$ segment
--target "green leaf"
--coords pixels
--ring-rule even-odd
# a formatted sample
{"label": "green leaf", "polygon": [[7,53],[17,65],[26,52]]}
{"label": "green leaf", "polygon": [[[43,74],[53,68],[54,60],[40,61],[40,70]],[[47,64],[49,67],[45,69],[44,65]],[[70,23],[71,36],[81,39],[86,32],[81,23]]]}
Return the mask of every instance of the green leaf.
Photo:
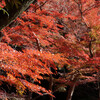
{"label": "green leaf", "polygon": [[15,0],[13,1],[16,7],[17,9],[20,4],[21,6],[21,2],[17,0]]}
{"label": "green leaf", "polygon": [[4,9],[0,7],[0,11],[1,9],[5,15],[5,12],[9,18],[9,13]]}

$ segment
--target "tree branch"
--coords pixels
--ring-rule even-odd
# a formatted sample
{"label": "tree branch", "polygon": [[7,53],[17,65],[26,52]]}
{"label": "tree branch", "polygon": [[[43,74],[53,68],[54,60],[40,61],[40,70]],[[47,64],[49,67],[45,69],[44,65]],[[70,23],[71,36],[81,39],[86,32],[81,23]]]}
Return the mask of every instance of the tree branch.
{"label": "tree branch", "polygon": [[[9,17],[8,18],[7,14],[3,14],[2,10],[0,13],[0,31],[7,26],[14,20],[24,11],[28,8],[31,3],[34,3],[38,0],[24,0],[21,5],[17,8],[16,9],[14,5],[12,8],[8,9],[7,13],[8,12],[9,13]],[[4,9],[5,9],[5,8],[4,7]]]}
{"label": "tree branch", "polygon": [[81,74],[77,73],[74,77],[73,81],[72,79],[72,84],[70,84],[70,87],[68,91],[68,96],[67,94],[66,100],[71,100],[76,86],[77,80],[78,82],[79,76]]}
{"label": "tree branch", "polygon": [[89,48],[90,58],[93,58],[92,47],[92,38],[89,42]]}

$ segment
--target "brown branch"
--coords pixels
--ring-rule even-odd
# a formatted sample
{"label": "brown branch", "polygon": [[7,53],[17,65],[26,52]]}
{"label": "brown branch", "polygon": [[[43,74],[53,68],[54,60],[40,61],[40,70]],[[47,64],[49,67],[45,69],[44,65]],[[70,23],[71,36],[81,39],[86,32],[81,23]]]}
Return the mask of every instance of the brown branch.
{"label": "brown branch", "polygon": [[39,40],[34,32],[33,32],[36,42],[38,50],[41,51],[40,44]]}
{"label": "brown branch", "polygon": [[0,43],[1,41],[3,36],[4,36],[2,32],[0,32]]}
{"label": "brown branch", "polygon": [[[51,73],[49,80],[49,88],[52,92],[53,82],[53,77]],[[50,96],[50,100],[53,100],[53,98],[54,97]]]}
{"label": "brown branch", "polygon": [[78,72],[76,76],[75,74],[73,81],[72,79],[72,85],[71,83],[70,87],[68,91],[68,94],[66,100],[71,100],[75,89],[76,84],[80,74]]}
{"label": "brown branch", "polygon": [[35,13],[36,11],[36,10],[40,8],[41,11],[42,9],[42,8],[48,1],[48,0],[44,2],[40,5],[40,6],[35,9]]}
{"label": "brown branch", "polygon": [[92,38],[89,42],[89,48],[90,58],[94,57],[93,56],[92,49]]}
{"label": "brown branch", "polygon": [[[23,0],[22,4],[17,8],[16,9],[14,5],[12,8],[8,9],[7,13],[8,11],[9,14],[9,18],[6,13],[5,15],[3,12],[0,12],[0,31],[7,26],[13,21],[24,11],[28,8],[31,3],[35,3],[37,1],[35,0]],[[4,9],[5,9],[5,8],[4,7]]]}
{"label": "brown branch", "polygon": [[100,7],[100,3],[96,4],[93,4],[83,11],[82,12],[84,16],[87,12],[88,11],[92,9],[92,8],[96,8]]}
{"label": "brown branch", "polygon": [[[40,42],[38,38],[35,33],[36,32],[32,32],[34,36],[33,38],[36,40],[37,48],[40,52],[41,51],[40,44]],[[32,30],[30,24],[29,26],[29,30],[33,31]]]}
{"label": "brown branch", "polygon": [[83,15],[82,8],[82,4],[81,0],[77,1],[78,0],[74,0],[78,6],[81,16],[81,21],[83,19]]}

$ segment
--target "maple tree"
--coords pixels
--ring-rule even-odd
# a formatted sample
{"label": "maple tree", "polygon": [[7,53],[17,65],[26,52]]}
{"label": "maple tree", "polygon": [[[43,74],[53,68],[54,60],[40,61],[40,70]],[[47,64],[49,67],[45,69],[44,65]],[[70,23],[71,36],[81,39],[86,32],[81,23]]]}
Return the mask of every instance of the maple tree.
{"label": "maple tree", "polygon": [[[17,94],[23,95],[27,89],[32,92],[42,95],[49,94],[51,100],[53,100],[53,93],[62,89],[66,92],[66,88],[69,84],[70,88],[66,100],[71,100],[72,96],[74,90],[76,85],[83,84],[89,82],[93,82],[98,81],[100,68],[100,38],[99,31],[100,33],[99,11],[100,1],[91,0],[87,1],[87,0],[33,0],[3,0],[0,3],[1,10],[0,11],[1,14],[0,19],[0,30],[1,28],[0,37],[1,37],[0,42],[0,84],[8,83],[11,87],[12,86],[16,87]],[[47,89],[41,85],[41,80],[47,80],[49,83]],[[11,5],[11,8],[8,7]],[[9,1],[7,2],[4,1]]]}

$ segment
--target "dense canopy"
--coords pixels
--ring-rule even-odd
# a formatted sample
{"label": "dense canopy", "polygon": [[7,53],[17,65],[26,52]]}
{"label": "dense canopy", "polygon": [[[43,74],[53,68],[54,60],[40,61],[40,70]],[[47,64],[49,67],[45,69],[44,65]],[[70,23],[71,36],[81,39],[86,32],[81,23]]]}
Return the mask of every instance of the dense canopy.
{"label": "dense canopy", "polygon": [[[53,100],[54,96],[54,92],[61,91],[67,92],[66,100],[71,100],[75,87],[81,84],[92,82],[100,82],[99,77],[100,79],[100,18],[99,20],[100,14],[100,0],[1,0],[0,3],[0,83],[1,87],[8,84],[9,89],[8,90],[12,92],[11,89],[12,87],[15,88],[14,94],[17,94],[25,99],[25,96],[29,94],[34,93],[44,96],[45,95],[49,95],[50,100]],[[6,94],[6,97],[4,97],[5,92],[0,98],[9,99],[9,95]],[[48,84],[43,84],[44,80],[48,82]],[[6,87],[5,91],[9,94]],[[70,86],[69,90],[66,89]],[[1,90],[5,89],[0,88]]]}

